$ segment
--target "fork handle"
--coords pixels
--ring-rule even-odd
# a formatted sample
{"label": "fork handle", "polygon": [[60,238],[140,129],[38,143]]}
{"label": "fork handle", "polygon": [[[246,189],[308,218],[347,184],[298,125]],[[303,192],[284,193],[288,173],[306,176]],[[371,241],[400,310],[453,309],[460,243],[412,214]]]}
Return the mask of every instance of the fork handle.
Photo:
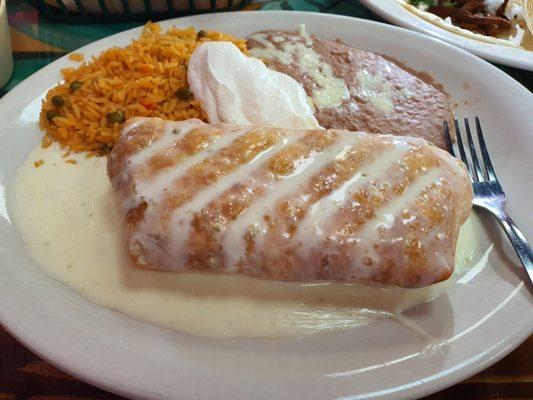
{"label": "fork handle", "polygon": [[533,286],[533,252],[527,241],[512,219],[504,210],[491,210],[506,233],[520,260],[529,278],[529,283]]}

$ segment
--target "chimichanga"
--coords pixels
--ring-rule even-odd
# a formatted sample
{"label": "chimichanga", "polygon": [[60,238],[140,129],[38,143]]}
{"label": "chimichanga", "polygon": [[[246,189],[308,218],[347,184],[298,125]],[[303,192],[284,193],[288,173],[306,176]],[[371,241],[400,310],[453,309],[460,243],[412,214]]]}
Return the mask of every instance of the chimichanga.
{"label": "chimichanga", "polygon": [[470,180],[464,167],[459,161],[422,139],[336,130],[299,130],[227,125],[208,125],[196,119],[172,122],[156,118],[134,118],[127,122],[119,140],[108,158],[108,173],[113,187],[119,194],[124,215],[128,251],[137,265],[172,271],[203,271],[228,274],[239,273],[272,280],[309,281],[375,282],[406,287],[420,287],[447,279],[453,271],[456,244],[459,228],[470,214],[473,195]]}

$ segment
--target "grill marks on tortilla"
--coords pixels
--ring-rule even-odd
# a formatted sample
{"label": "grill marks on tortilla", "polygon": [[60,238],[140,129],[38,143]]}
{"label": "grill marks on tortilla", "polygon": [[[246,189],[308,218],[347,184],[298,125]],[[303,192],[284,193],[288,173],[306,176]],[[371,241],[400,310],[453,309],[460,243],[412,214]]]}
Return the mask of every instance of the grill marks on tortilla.
{"label": "grill marks on tortilla", "polygon": [[[301,257],[305,260],[311,252],[306,229],[316,229],[322,231],[322,236],[329,239],[329,248],[322,260],[310,260],[309,265],[319,266],[318,276],[343,276],[351,266],[350,256],[342,245],[347,239],[356,238],[351,246],[356,249],[358,237],[374,237],[389,235],[386,228],[380,229],[379,219],[381,210],[390,203],[396,201],[421,177],[442,166],[437,157],[424,151],[412,150],[398,160],[394,159],[376,176],[369,179],[361,177],[353,182],[349,182],[353,192],[349,191],[332,212],[324,217],[310,214],[309,210],[321,200],[327,199],[329,195],[353,177],[353,171],[365,171],[365,166],[369,166],[390,154],[391,149],[382,144],[376,148],[372,146],[359,148],[343,163],[349,172],[325,192],[318,191],[314,193],[305,190],[303,196],[297,196],[279,203],[275,214],[270,218],[269,237],[265,242],[269,244],[277,237],[286,236],[287,240],[292,240],[292,250],[281,258],[274,259],[268,256],[268,246],[263,247],[263,254],[259,257],[255,252],[256,262],[261,258],[265,261],[263,268],[275,268],[277,273],[293,279],[293,270],[288,267],[291,263],[284,262],[283,257]],[[426,249],[413,238],[404,242],[405,250],[413,262],[421,261]],[[432,200],[439,201],[439,196],[434,193],[437,189],[433,186],[422,185],[411,200],[411,204],[405,204],[406,208],[410,208],[427,194],[431,195]],[[309,187],[316,188],[329,181],[324,170],[320,178],[311,181]],[[435,218],[427,226],[428,231],[443,220]],[[414,225],[406,224],[406,236],[416,231],[411,229]],[[308,193],[310,198],[301,208],[301,199]],[[369,269],[375,260],[365,255]],[[420,226],[420,219],[416,217],[421,211],[416,212],[414,222]],[[376,279],[385,281],[390,277],[386,274]],[[306,221],[314,221],[314,226],[310,226]],[[283,265],[287,266],[286,270],[279,272]],[[366,234],[360,234],[364,230],[368,230]],[[332,176],[340,177],[336,172]],[[320,208],[314,213],[321,213]]]}
{"label": "grill marks on tortilla", "polygon": [[241,165],[249,162],[261,152],[272,146],[281,138],[281,134],[275,129],[257,132],[252,130],[235,139],[229,146],[224,148],[203,160],[202,162],[193,166],[183,175],[172,183],[172,187],[166,193],[161,202],[162,208],[170,214],[173,210],[194,199],[195,195],[204,188],[212,184],[222,176],[230,173],[234,171]]}
{"label": "grill marks on tortilla", "polygon": [[411,150],[401,159],[396,161],[384,172],[383,176],[378,177],[369,181],[360,187],[350,196],[351,204],[344,212],[339,215],[343,222],[336,221],[330,225],[342,225],[342,235],[352,235],[361,229],[369,219],[374,218],[381,207],[388,202],[403,195],[416,179],[425,174],[429,170],[440,167],[440,162],[437,157],[426,150],[416,148]]}
{"label": "grill marks on tortilla", "polygon": [[[122,194],[122,209],[128,214],[126,230],[129,251],[138,264],[174,271],[199,270],[228,273],[241,273],[278,280],[303,280],[330,279],[346,281],[370,281],[411,286],[433,283],[449,274],[453,266],[453,242],[457,233],[457,222],[466,216],[466,205],[460,201],[472,193],[464,169],[458,169],[445,153],[417,139],[332,130],[296,130],[204,124],[200,122],[167,122],[155,119],[145,121],[125,133],[109,157],[108,172],[113,184]],[[405,270],[419,263],[428,256],[428,267]],[[151,144],[143,147],[132,136],[138,135]],[[118,182],[127,185],[130,192],[117,188]],[[180,130],[178,138],[170,131],[177,126]],[[164,131],[151,125],[164,125]]]}
{"label": "grill marks on tortilla", "polygon": [[[306,218],[313,218],[312,210],[315,205],[328,197],[356,175],[357,171],[381,156],[382,151],[386,151],[388,146],[365,137],[356,145],[346,150],[344,157],[332,161],[313,176],[309,177],[304,184],[299,187],[299,192],[291,194],[281,199],[263,216],[267,229],[268,235],[252,231],[245,233],[246,247],[246,253],[240,263],[242,268],[249,264],[250,258],[255,258],[257,263],[258,257],[257,250],[265,252],[276,237],[282,237],[294,244],[291,253],[285,253],[284,257],[297,257],[298,241],[298,234],[304,232],[307,227],[301,225]],[[267,270],[275,267],[276,273],[289,277],[295,273],[281,260],[276,260],[277,262],[264,264],[263,268]],[[285,264],[288,268],[283,270]]]}
{"label": "grill marks on tortilla", "polygon": [[[251,175],[240,184],[236,185],[213,201],[210,205],[195,215],[194,222],[195,226],[189,238],[191,245],[195,250],[192,265],[206,264],[208,257],[215,257],[210,263],[218,265],[224,263],[224,256],[221,252],[227,242],[231,242],[235,247],[235,241],[241,241],[242,253],[238,252],[229,260],[241,263],[252,251],[256,237],[265,228],[270,236],[279,232],[284,232],[284,226],[288,233],[295,232],[297,221],[304,216],[310,206],[350,177],[358,166],[366,160],[371,158],[368,149],[383,146],[368,139],[361,140],[356,149],[352,147],[348,150],[341,144],[347,155],[337,160],[333,159],[323,162],[325,166],[313,175],[307,177],[303,171],[301,176],[296,172],[299,166],[312,157],[320,157],[329,148],[339,143],[343,136],[332,132],[313,131],[272,157],[265,166]],[[280,186],[291,179],[295,181],[289,183],[292,189],[290,194],[270,202],[265,202],[264,196],[275,196]],[[249,209],[261,204],[266,208],[260,208],[256,211]],[[301,200],[297,207],[293,207],[296,200]],[[257,220],[263,221],[259,226],[253,222]],[[293,195],[295,190],[301,191],[297,196]],[[242,220],[231,224],[241,216]]]}
{"label": "grill marks on tortilla", "polygon": [[[264,201],[264,196],[275,194],[276,186],[291,177],[299,176],[295,172],[299,164],[311,161],[337,142],[338,148],[334,153],[339,159],[332,158],[312,176],[303,175],[297,184],[300,191],[296,196],[293,191],[277,200],[261,215],[268,237],[284,235],[288,241],[297,234],[299,223],[307,217],[312,206],[332,193],[353,177],[363,166],[383,157],[391,148],[384,143],[370,138],[354,138],[339,146],[339,140],[347,140],[345,136],[357,134],[318,131],[309,132],[288,146],[281,146],[278,152],[271,154],[261,167],[242,177],[242,181],[219,194],[205,207],[191,216],[187,247],[192,249],[187,263],[193,269],[219,270],[224,267],[223,241],[225,232],[232,229],[231,225],[250,209],[251,205]],[[350,236],[361,230],[372,220],[383,205],[402,194],[424,171],[440,166],[438,159],[427,151],[411,151],[382,172],[387,181],[381,181],[379,175],[355,184],[356,189],[333,215],[321,227],[327,235]],[[159,200],[159,206],[168,214],[167,221],[176,209],[186,207],[188,203],[194,204],[195,197],[223,176],[237,171],[241,165],[249,163],[262,152],[281,142],[284,138],[283,134],[275,129],[256,131],[250,127],[229,144],[193,165],[174,180]],[[193,129],[169,147],[153,154],[146,163],[147,169],[143,174],[143,179],[150,179],[178,164],[187,157],[209,148],[209,143],[215,143],[221,136],[220,129],[204,127],[200,130]],[[253,226],[247,226],[234,232],[232,240],[243,240],[243,252],[240,265],[245,265],[248,257],[252,256],[258,234]],[[131,223],[139,223],[141,213],[145,212],[147,205],[143,200]]]}
{"label": "grill marks on tortilla", "polygon": [[[247,212],[251,204],[262,201],[276,184],[284,180],[296,170],[299,161],[307,159],[314,153],[320,153],[335,141],[335,135],[320,130],[316,130],[303,134],[292,143],[282,146],[256,169],[246,176],[242,176],[242,181],[222,193],[201,210],[194,215],[192,223],[192,229],[188,239],[192,250],[188,262],[191,267],[197,269],[203,269],[207,265],[216,269],[221,268],[224,262],[224,255],[222,254],[223,244],[219,234],[231,228],[231,223]],[[250,226],[245,226],[243,231],[236,235],[235,240],[242,239]],[[284,136],[284,142],[289,141]]]}
{"label": "grill marks on tortilla", "polygon": [[197,129],[194,129],[175,142],[169,147],[164,148],[152,156],[146,165],[145,177],[149,178],[167,168],[171,167],[177,163],[207,148],[210,144],[218,139],[222,133],[221,131],[215,132],[209,135],[204,132]]}

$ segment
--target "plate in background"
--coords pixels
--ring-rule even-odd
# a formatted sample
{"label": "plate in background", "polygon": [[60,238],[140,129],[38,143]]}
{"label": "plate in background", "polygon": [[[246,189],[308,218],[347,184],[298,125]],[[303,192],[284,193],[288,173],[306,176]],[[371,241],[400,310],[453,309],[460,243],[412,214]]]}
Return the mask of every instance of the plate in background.
{"label": "plate in background", "polygon": [[396,25],[424,33],[452,44],[479,56],[489,61],[498,63],[509,66],[526,70],[533,71],[533,51],[529,51],[512,47],[484,42],[469,38],[449,31],[439,27],[408,11],[394,0],[358,0],[364,5],[387,21]]}

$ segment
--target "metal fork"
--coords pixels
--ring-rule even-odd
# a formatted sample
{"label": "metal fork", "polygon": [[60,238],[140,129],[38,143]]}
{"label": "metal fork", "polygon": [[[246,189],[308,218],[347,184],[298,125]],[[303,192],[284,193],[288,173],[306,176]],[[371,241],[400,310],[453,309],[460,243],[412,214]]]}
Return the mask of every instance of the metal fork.
{"label": "metal fork", "polygon": [[[505,194],[497,178],[488,153],[479,118],[475,116],[475,123],[481,158],[478,154],[472,135],[468,118],[464,119],[468,147],[470,154],[470,161],[468,161],[458,119],[454,121],[460,158],[467,167],[473,185],[474,195],[473,205],[491,213],[497,220],[507,235],[517,254],[528,276],[530,285],[533,285],[533,255],[532,250],[525,238],[509,215],[505,210]],[[445,120],[444,125],[445,136],[449,153],[455,157],[455,153],[448,124]]]}

